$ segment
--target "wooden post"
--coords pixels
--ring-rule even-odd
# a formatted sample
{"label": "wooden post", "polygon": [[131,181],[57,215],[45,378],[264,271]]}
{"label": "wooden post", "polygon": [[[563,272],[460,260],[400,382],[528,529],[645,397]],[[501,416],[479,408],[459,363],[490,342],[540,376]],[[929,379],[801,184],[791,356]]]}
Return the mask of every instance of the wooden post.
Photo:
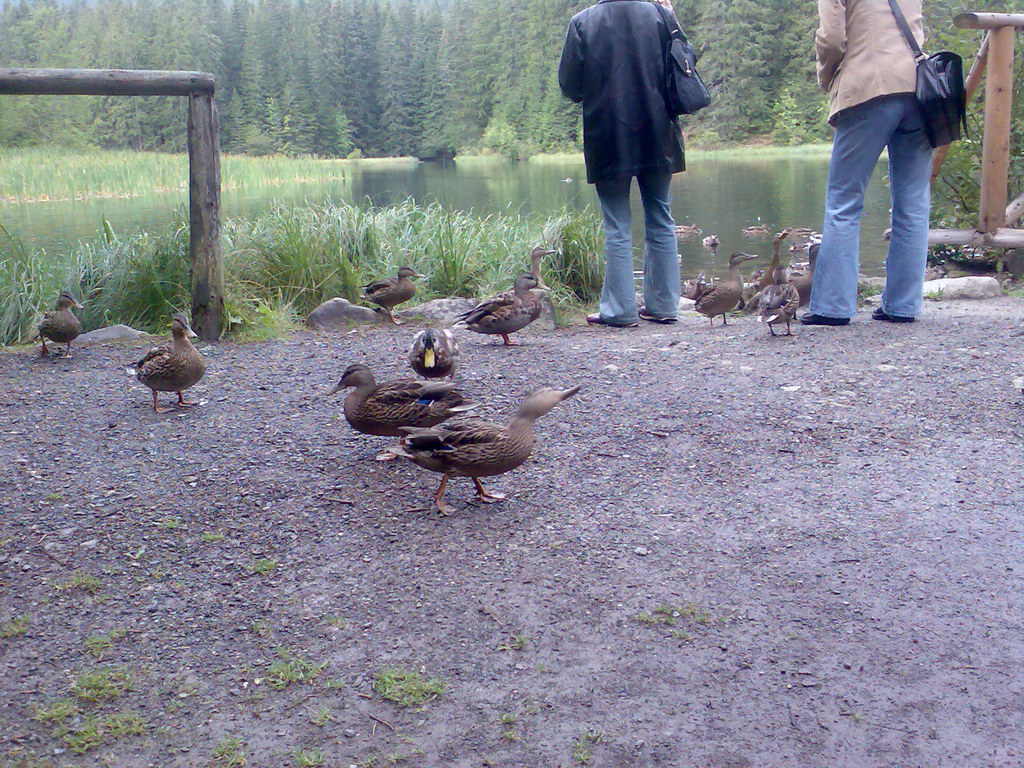
{"label": "wooden post", "polygon": [[216,103],[211,93],[191,93],[188,97],[189,103],[188,126],[188,150],[190,165],[190,223],[192,310],[193,329],[201,339],[212,342],[220,339],[224,307],[224,277],[222,259],[220,202],[220,158],[219,117]]}
{"label": "wooden post", "polygon": [[1013,89],[1013,67],[1016,28],[1012,26],[1002,26],[991,30],[986,92],[981,194],[979,217],[979,231],[992,232],[1004,226],[1007,203],[1011,120]]}

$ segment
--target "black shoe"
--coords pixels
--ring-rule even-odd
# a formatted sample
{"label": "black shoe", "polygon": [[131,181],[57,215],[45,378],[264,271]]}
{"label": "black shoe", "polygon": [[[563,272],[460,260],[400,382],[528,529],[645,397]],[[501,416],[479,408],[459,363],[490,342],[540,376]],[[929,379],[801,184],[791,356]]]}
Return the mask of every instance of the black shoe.
{"label": "black shoe", "polygon": [[586,316],[586,320],[588,324],[602,326],[617,328],[635,328],[639,326],[639,322],[625,323],[616,323],[610,322],[604,319],[597,313]]}
{"label": "black shoe", "polygon": [[896,323],[914,323],[917,318],[908,316],[900,316],[890,315],[885,312],[879,306],[872,314],[872,319],[882,321]]}
{"label": "black shoe", "polygon": [[676,324],[679,320],[675,317],[662,317],[647,313],[645,309],[639,311],[639,317],[643,320],[658,324]]}
{"label": "black shoe", "polygon": [[801,324],[806,325],[837,326],[847,326],[850,322],[850,318],[835,318],[823,316],[812,313],[805,313],[800,320]]}

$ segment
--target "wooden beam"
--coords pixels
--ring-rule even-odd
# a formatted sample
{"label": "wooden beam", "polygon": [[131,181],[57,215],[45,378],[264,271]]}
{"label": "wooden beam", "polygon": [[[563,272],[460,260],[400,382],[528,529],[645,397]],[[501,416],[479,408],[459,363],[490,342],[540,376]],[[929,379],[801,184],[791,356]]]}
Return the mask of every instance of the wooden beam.
{"label": "wooden beam", "polygon": [[[982,44],[969,72],[965,85],[966,95],[966,100],[968,104],[972,101],[980,85],[984,75],[988,58],[990,38],[987,32],[983,39]],[[933,156],[932,173],[931,179],[933,184],[937,179],[945,159],[952,146],[948,144],[936,150]]]}
{"label": "wooden beam", "polygon": [[992,232],[1004,226],[1007,202],[1013,81],[1014,44],[1016,31],[1014,27],[1004,26],[991,31],[985,103],[985,122],[982,161],[981,197],[979,215],[979,229],[986,232]]}
{"label": "wooden beam", "polygon": [[1007,224],[1013,224],[1024,215],[1024,193],[1009,204],[1006,211],[1005,217]]}
{"label": "wooden beam", "polygon": [[1001,228],[992,233],[985,233],[974,230],[929,230],[929,245],[962,245],[995,249],[1024,247],[1024,230]]}
{"label": "wooden beam", "polygon": [[193,328],[199,337],[207,341],[215,341],[220,338],[224,308],[224,278],[222,258],[219,115],[216,103],[210,93],[194,93],[189,96],[188,133],[188,150],[190,165],[190,226],[192,313]]}
{"label": "wooden beam", "polygon": [[211,73],[171,71],[121,70],[30,69],[20,68],[0,68],[0,94],[31,95],[177,95],[182,96],[198,92],[213,94],[215,87],[214,77]]}
{"label": "wooden beam", "polygon": [[1003,27],[1024,28],[1024,14],[986,13],[960,13],[954,19],[954,26],[965,29],[997,29]]}

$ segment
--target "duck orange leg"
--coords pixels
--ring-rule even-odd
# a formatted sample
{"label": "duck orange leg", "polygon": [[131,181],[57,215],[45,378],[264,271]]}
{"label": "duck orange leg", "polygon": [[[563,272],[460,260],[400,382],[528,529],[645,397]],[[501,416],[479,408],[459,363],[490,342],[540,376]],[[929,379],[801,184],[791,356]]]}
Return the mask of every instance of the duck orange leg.
{"label": "duck orange leg", "polygon": [[171,408],[161,408],[158,403],[158,394],[156,390],[153,390],[153,408],[156,413],[161,414],[170,413],[173,409]]}
{"label": "duck orange leg", "polygon": [[40,336],[41,342],[41,347],[40,356],[45,357],[48,355],[49,351],[47,347],[46,342],[44,337]]}
{"label": "duck orange leg", "polygon": [[520,346],[519,342],[511,340],[508,334],[502,333],[501,335],[504,341],[504,346]]}
{"label": "duck orange leg", "polygon": [[403,323],[395,318],[393,312],[393,308],[389,307],[385,309],[391,323],[395,325],[402,325]]}
{"label": "duck orange leg", "polygon": [[199,404],[195,402],[185,401],[182,391],[178,391],[178,405],[182,407],[193,407]]}
{"label": "duck orange leg", "polygon": [[72,357],[71,346],[71,342],[68,342],[66,346],[66,358],[70,359]]}
{"label": "duck orange leg", "polygon": [[492,493],[487,491],[482,484],[479,478],[474,477],[473,481],[476,487],[479,500],[485,503],[495,503],[507,499],[506,495],[498,493]]}
{"label": "duck orange leg", "polygon": [[454,510],[444,502],[443,497],[449,478],[449,474],[445,473],[437,490],[434,498],[435,504],[439,512],[443,516],[449,516]]}

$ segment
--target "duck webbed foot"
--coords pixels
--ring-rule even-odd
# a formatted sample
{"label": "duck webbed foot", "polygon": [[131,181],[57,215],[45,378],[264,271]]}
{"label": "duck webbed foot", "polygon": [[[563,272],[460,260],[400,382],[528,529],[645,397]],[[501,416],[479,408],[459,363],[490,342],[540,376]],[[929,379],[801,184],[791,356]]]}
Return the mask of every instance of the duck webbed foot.
{"label": "duck webbed foot", "polygon": [[488,492],[478,478],[473,478],[473,480],[477,490],[479,500],[485,503],[496,503],[504,500],[508,497],[504,494]]}
{"label": "duck webbed foot", "polygon": [[444,474],[434,497],[434,502],[439,513],[443,516],[449,516],[453,513],[454,509],[444,502],[443,497],[449,478],[449,474]]}
{"label": "duck webbed foot", "polygon": [[511,339],[508,334],[501,334],[504,342],[504,346],[520,346],[520,343]]}
{"label": "duck webbed foot", "polygon": [[180,407],[194,407],[200,404],[197,402],[186,401],[183,396],[183,392],[177,392],[178,396],[178,400],[177,405]]}

